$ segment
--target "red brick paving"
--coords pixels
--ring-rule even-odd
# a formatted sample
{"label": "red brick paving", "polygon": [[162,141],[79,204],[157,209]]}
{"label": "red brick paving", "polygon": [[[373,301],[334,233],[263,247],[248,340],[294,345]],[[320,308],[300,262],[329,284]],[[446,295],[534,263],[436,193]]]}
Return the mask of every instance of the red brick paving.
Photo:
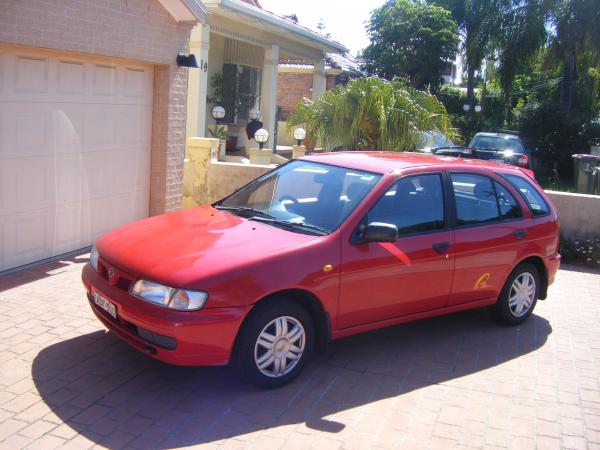
{"label": "red brick paving", "polygon": [[225,368],[183,368],[167,366],[138,353],[103,330],[90,311],[79,278],[87,254],[66,261],[50,263],[0,278],[0,448],[172,448],[188,446],[229,449],[247,448],[326,449],[404,448],[427,449],[534,449],[600,449],[600,275],[569,268],[560,271],[547,301],[538,303],[534,316],[520,328],[504,328],[492,322],[486,311],[473,311],[409,324],[357,336],[332,344],[327,353],[318,355],[297,382],[276,391],[262,391],[240,382]]}

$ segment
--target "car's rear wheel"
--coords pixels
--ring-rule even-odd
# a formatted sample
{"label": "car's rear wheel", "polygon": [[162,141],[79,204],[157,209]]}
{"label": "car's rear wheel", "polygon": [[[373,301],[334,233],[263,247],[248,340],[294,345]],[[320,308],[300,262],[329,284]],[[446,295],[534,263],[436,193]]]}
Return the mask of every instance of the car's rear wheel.
{"label": "car's rear wheel", "polygon": [[300,305],[294,302],[282,298],[273,300],[263,305],[257,305],[245,322],[238,337],[233,358],[233,365],[237,373],[243,378],[263,387],[276,387],[288,383],[298,375],[311,355],[314,345],[314,325],[308,312]]}
{"label": "car's rear wheel", "polygon": [[491,310],[496,319],[505,324],[510,325],[517,325],[524,322],[531,314],[537,302],[539,295],[540,279],[538,271],[536,267],[529,263],[523,263],[518,266],[510,275],[496,303],[492,306]]}

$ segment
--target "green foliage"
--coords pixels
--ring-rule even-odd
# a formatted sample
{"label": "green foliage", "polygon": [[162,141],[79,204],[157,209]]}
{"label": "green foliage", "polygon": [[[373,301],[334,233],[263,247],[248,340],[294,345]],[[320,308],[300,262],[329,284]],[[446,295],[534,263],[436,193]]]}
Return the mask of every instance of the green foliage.
{"label": "green foliage", "polygon": [[408,0],[390,0],[381,7],[372,12],[367,28],[371,43],[362,54],[367,72],[390,80],[398,76],[407,76],[414,87],[421,89],[429,86],[436,87],[440,84],[441,74],[449,62],[455,58],[458,48],[459,38],[457,26],[451,17],[449,12],[442,8]]}
{"label": "green foliage", "polygon": [[214,138],[221,140],[227,140],[228,136],[228,131],[226,127],[225,126],[217,125],[214,130],[211,128],[208,129],[209,133],[213,139]]}
{"label": "green foliage", "polygon": [[600,2],[596,0],[548,0],[549,6],[548,10],[550,22],[554,30],[552,44],[562,64],[561,107],[569,112],[576,102],[577,82],[581,72],[578,68],[578,59],[582,50],[589,48],[597,54],[600,50],[600,30],[598,26],[600,19]]}
{"label": "green foliage", "polygon": [[573,165],[572,154],[589,152],[590,143],[595,139],[599,132],[597,128],[580,116],[573,112],[569,113],[557,106],[556,102],[548,101],[540,104],[532,103],[527,104],[521,112],[522,115],[519,128],[523,135],[527,136],[534,148],[536,157],[541,164],[537,168],[541,175],[547,175],[555,169],[558,173],[560,180],[568,180],[572,178]]}
{"label": "green foliage", "polygon": [[440,90],[437,95],[450,115],[451,121],[460,134],[458,141],[467,145],[476,132],[484,130],[492,130],[501,128],[502,124],[503,107],[501,95],[499,88],[492,84],[487,87],[485,94],[482,89],[475,92],[474,103],[482,105],[482,109],[481,113],[477,113],[473,116],[464,112],[463,107],[468,101],[465,90],[454,86],[443,86]]}
{"label": "green foliage", "polygon": [[465,59],[467,78],[467,98],[469,104],[473,104],[475,77],[475,72],[480,69],[486,53],[490,53],[490,44],[494,33],[498,26],[497,20],[499,8],[496,0],[427,0],[432,4],[440,6],[450,11],[452,17],[457,24],[461,35],[462,49]]}
{"label": "green foliage", "polygon": [[441,131],[454,139],[457,135],[451,124],[443,104],[432,95],[408,86],[405,81],[398,79],[389,81],[376,77],[364,77],[352,80],[345,86],[339,86],[325,93],[315,101],[301,101],[287,119],[291,128],[295,125],[303,124],[310,139],[330,149],[408,151],[414,149],[422,131]]}
{"label": "green foliage", "polygon": [[541,0],[506,0],[500,3],[503,7],[500,15],[499,25],[493,35],[493,39],[498,49],[498,61],[497,74],[502,90],[504,106],[503,118],[504,125],[509,125],[511,119],[513,83],[517,74],[527,70],[530,64],[538,53],[545,41],[546,32]]}

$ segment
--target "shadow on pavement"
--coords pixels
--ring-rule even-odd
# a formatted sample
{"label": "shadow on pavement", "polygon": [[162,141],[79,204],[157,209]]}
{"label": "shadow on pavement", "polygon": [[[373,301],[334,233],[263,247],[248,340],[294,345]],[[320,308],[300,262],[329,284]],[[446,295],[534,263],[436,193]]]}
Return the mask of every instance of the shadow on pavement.
{"label": "shadow on pavement", "polygon": [[89,261],[89,250],[86,249],[73,252],[43,261],[4,272],[0,274],[0,293],[23,285],[57,275],[71,269],[75,266],[81,266]]}
{"label": "shadow on pavement", "polygon": [[[186,368],[165,365],[137,352],[108,333],[95,332],[49,346],[40,352],[32,366],[33,379],[42,398],[63,421],[83,436],[110,448],[126,445],[144,448],[170,448],[217,441],[288,424],[304,423],[309,427],[329,433],[339,433],[346,426],[333,415],[386,398],[401,396],[416,389],[445,382],[481,371],[529,353],[543,346],[552,331],[549,321],[534,315],[521,327],[509,328],[496,325],[485,310],[475,310],[462,313],[415,322],[355,336],[332,343],[326,354],[318,354],[294,383],[276,390],[259,390],[239,380],[226,368]],[[488,380],[501,385],[502,380]]]}

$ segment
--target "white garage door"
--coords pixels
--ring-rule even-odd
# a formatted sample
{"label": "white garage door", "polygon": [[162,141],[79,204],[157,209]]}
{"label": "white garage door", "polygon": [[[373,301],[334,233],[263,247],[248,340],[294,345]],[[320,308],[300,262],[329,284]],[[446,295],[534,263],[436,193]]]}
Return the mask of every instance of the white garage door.
{"label": "white garage door", "polygon": [[150,157],[153,72],[152,66],[85,56],[0,46],[0,271],[88,246],[101,235],[118,226],[149,215]]}

